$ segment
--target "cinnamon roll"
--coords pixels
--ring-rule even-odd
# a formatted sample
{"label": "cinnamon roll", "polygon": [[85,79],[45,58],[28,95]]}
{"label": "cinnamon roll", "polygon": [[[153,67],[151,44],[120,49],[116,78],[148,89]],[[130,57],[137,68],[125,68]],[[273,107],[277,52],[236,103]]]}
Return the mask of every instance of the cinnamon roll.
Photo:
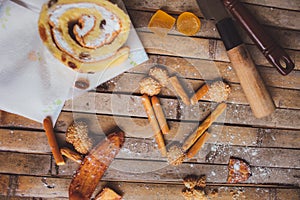
{"label": "cinnamon roll", "polygon": [[54,56],[67,66],[79,72],[88,73],[96,72],[107,67],[118,65],[128,58],[129,52],[129,47],[123,47],[128,37],[130,28],[130,20],[127,14],[116,5],[104,0],[51,0],[42,6],[38,23],[39,33],[43,42]]}

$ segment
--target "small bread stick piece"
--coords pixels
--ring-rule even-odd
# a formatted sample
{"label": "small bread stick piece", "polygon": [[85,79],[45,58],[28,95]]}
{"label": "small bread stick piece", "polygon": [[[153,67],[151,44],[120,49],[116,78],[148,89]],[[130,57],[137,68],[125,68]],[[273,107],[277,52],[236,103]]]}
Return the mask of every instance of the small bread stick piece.
{"label": "small bread stick piece", "polygon": [[205,85],[201,86],[201,88],[197,90],[197,92],[192,96],[191,100],[191,104],[194,105],[208,92],[209,88],[207,84],[203,84]]}
{"label": "small bread stick piece", "polygon": [[59,146],[58,146],[54,131],[52,121],[50,117],[48,117],[43,120],[43,125],[48,141],[50,147],[55,161],[57,165],[64,165],[65,163],[64,159],[63,158],[61,152],[60,154]]}
{"label": "small bread stick piece", "polygon": [[100,193],[96,196],[94,200],[120,200],[123,198],[113,190],[107,187],[106,187],[100,192],[102,193]]}
{"label": "small bread stick piece", "polygon": [[228,106],[224,103],[222,103],[217,106],[217,107],[204,121],[197,129],[193,134],[191,134],[185,142],[183,146],[183,150],[186,151],[198,140],[201,136],[211,125],[223,112],[226,108]]}
{"label": "small bread stick piece", "polygon": [[77,153],[68,148],[64,147],[65,148],[61,148],[60,151],[63,156],[65,156],[70,159],[80,164],[81,164],[82,160],[81,154],[80,156],[78,153]]}
{"label": "small bread stick piece", "polygon": [[159,124],[160,127],[163,134],[168,134],[170,130],[168,125],[163,111],[159,100],[158,97],[154,96],[151,99],[153,108],[155,113],[155,115]]}
{"label": "small bread stick piece", "polygon": [[175,90],[175,91],[182,100],[184,104],[189,105],[190,105],[190,100],[188,96],[180,83],[177,77],[178,76],[173,76],[169,78],[170,83],[171,83]]}
{"label": "small bread stick piece", "polygon": [[191,158],[195,156],[202,147],[205,142],[209,139],[211,135],[207,132],[205,132],[195,143],[188,151],[187,154],[187,158]]}
{"label": "small bread stick piece", "polygon": [[154,132],[155,139],[157,143],[158,147],[158,148],[161,152],[162,156],[166,156],[167,154],[167,152],[164,139],[162,134],[160,130],[160,128],[155,115],[149,98],[148,95],[144,94],[142,97],[142,102],[148,117],[149,122],[151,125]]}

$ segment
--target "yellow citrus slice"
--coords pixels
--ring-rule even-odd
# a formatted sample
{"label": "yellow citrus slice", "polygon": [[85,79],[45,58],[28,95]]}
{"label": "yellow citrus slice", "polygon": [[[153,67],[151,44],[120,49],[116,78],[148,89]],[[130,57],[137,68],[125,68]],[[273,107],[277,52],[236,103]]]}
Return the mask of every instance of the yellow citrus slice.
{"label": "yellow citrus slice", "polygon": [[176,23],[177,29],[180,32],[188,36],[192,36],[196,34],[200,29],[201,23],[198,17],[194,14],[190,12],[182,12],[184,13],[180,14],[178,18]]}
{"label": "yellow citrus slice", "polygon": [[175,23],[176,19],[162,10],[158,10],[152,17],[149,22],[148,25],[148,27],[151,31],[160,36],[166,36],[169,31],[171,30]]}

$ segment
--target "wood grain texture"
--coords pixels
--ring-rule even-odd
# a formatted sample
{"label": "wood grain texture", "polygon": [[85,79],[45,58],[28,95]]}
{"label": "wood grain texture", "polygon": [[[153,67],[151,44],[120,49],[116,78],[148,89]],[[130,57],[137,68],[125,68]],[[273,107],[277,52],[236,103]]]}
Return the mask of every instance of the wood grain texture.
{"label": "wood grain texture", "polygon": [[[55,130],[59,146],[73,148],[65,142],[65,130],[75,120],[82,120],[88,124],[90,137],[97,143],[117,126],[126,133],[126,141],[122,149],[96,188],[95,194],[105,186],[110,187],[130,200],[183,199],[180,193],[183,188],[182,180],[187,174],[207,175],[207,185],[206,189],[209,199],[229,200],[234,199],[262,199],[277,200],[300,199],[300,165],[299,161],[300,149],[299,126],[300,94],[300,53],[299,0],[280,1],[276,0],[240,0],[252,12],[265,29],[267,34],[272,36],[289,53],[296,65],[295,70],[287,76],[282,76],[272,67],[243,30],[237,26],[243,41],[254,60],[256,67],[270,92],[277,108],[273,114],[263,119],[256,119],[242,90],[240,82],[230,62],[226,51],[214,24],[214,20],[206,20],[194,0],[178,1],[153,0],[149,1],[125,0],[126,7],[133,23],[145,47],[150,60],[100,85],[97,89],[72,100],[67,101],[55,125]],[[231,87],[231,94],[226,102],[227,106],[226,115],[212,124],[208,130],[211,136],[195,156],[176,167],[168,165],[166,158],[162,156],[157,147],[145,112],[141,103],[138,88],[139,80],[148,75],[150,67],[161,65],[166,67],[170,75],[178,77],[189,97],[203,84],[218,80],[226,81]],[[0,110],[0,199],[8,200],[67,200],[69,186],[73,175],[80,165],[66,158],[66,166],[56,166],[41,123]],[[194,106],[186,106],[181,103],[171,87],[166,86],[158,96],[170,129],[170,133],[164,136],[168,150],[173,144],[180,145],[199,125],[216,106],[205,96]],[[190,11],[199,16],[202,24],[200,31],[193,38],[180,34],[174,26],[165,38],[158,38],[146,28],[151,17],[157,9],[162,9],[176,18],[184,11]],[[252,170],[252,175],[248,181],[238,184],[227,184],[227,162],[232,155],[244,159],[250,163]],[[217,191],[219,195],[212,195]]]}
{"label": "wood grain texture", "polygon": [[[132,96],[120,94],[89,93],[88,93],[76,98],[71,101],[67,101],[64,107],[64,111],[71,111],[71,109],[75,112],[93,113],[94,114],[99,113],[113,115],[141,117],[146,117],[146,114],[142,105],[140,96]],[[260,119],[255,118],[253,115],[250,107],[246,105],[232,104],[228,104],[225,117],[216,121],[219,123],[242,124],[249,124],[247,125],[279,128],[284,128],[299,129],[300,127],[298,122],[300,117],[297,110],[278,109],[270,116]],[[179,100],[173,99],[161,98],[161,104],[169,111],[165,113],[167,119],[180,120],[184,121],[188,120],[196,121],[203,120],[206,115],[207,115],[214,106],[215,105],[208,102],[200,102],[195,106],[190,107],[180,104]]]}
{"label": "wood grain texture", "polygon": [[[278,27],[281,28],[299,30],[300,25],[297,20],[300,15],[300,13],[294,10],[287,10],[274,7],[266,7],[257,5],[245,4],[245,6],[256,18],[260,23],[265,25]],[[126,0],[125,3],[128,9],[139,10],[156,11],[154,10],[162,9],[167,12],[175,14],[179,14],[185,11],[189,11],[194,13],[199,16],[204,17],[195,1],[189,0],[189,2],[184,4],[178,0],[170,2],[161,0],[151,1],[142,1],[144,2],[136,1],[128,1]],[[297,0],[293,0],[295,4]],[[298,7],[300,6],[295,6]]]}
{"label": "wood grain texture", "polygon": [[[127,199],[134,200],[140,199],[141,196],[147,197],[146,199],[158,200],[162,199],[167,195],[175,200],[182,200],[180,193],[183,188],[183,183],[165,185],[165,184],[142,183],[128,182],[110,182],[102,181],[97,188],[98,191],[105,186],[109,186],[117,191],[122,191],[123,197]],[[68,199],[65,190],[71,180],[63,178],[50,178],[46,177],[46,182],[51,186],[52,184],[56,188],[47,188],[44,184],[35,184],[40,181],[45,177],[23,176],[19,176],[19,186],[16,195],[13,199],[16,200],[33,200],[29,197],[39,197],[45,199],[64,200]],[[276,199],[284,200],[290,197],[297,199],[300,190],[294,189],[267,188],[263,187],[254,188],[252,187],[220,186],[209,186],[206,188],[210,199],[218,199],[232,200],[234,191],[247,199],[255,199],[259,198],[275,200]],[[212,191],[217,191],[218,195],[214,196]]]}
{"label": "wood grain texture", "polygon": [[9,194],[7,193],[9,189],[9,180],[10,182],[9,177],[8,175],[4,175],[0,174],[0,195],[5,195]]}
{"label": "wood grain texture", "polygon": [[[137,0],[124,0],[124,2],[127,8],[139,10],[146,10],[144,9],[152,10],[156,10],[160,8],[162,8],[168,11],[179,12],[187,11],[196,12],[198,9],[196,2],[192,0],[186,0],[184,4],[181,3],[181,1],[177,0],[170,2],[162,0],[155,0],[151,1],[149,0],[141,2]],[[299,10],[299,5],[298,0],[291,0],[287,2],[284,2],[276,0],[261,1],[259,0],[241,0],[241,2],[249,4],[261,5],[261,7],[273,7],[291,10]]]}
{"label": "wood grain texture", "polygon": [[[300,141],[298,137],[298,131],[278,129],[270,129],[220,125],[211,125],[210,130],[215,137],[210,138],[209,143],[216,144],[232,145],[253,147],[284,148],[297,149]],[[5,151],[13,151],[43,154],[50,153],[50,149],[46,142],[42,143],[39,141],[46,140],[46,137],[39,132],[27,131],[12,131],[0,129],[0,133],[1,139],[4,138],[0,147],[0,150]],[[104,132],[108,132],[111,128],[116,126],[116,122],[121,120],[125,124],[134,123],[132,124],[138,127],[146,127],[148,123],[147,119],[134,119],[134,121],[130,118],[106,116],[99,116],[96,119],[87,114],[75,114],[80,120],[84,119],[90,123],[98,124],[89,128],[94,138],[99,140],[103,138],[104,134],[99,133],[99,129],[102,128]],[[198,126],[198,122],[183,122],[169,121],[171,129],[169,134],[165,135],[166,141],[181,141]],[[123,126],[122,128],[128,132],[129,136],[142,139],[148,137],[146,132],[140,135],[140,131],[135,127],[132,128]],[[61,121],[68,117],[69,113],[62,113],[59,119]],[[60,141],[64,141],[64,133],[60,133]],[[39,148],[32,150],[27,146],[38,146]],[[57,127],[58,130],[64,131],[66,127]],[[12,145],[14,141],[18,141],[22,141],[16,145]],[[32,139],[33,138],[40,138],[40,140]],[[65,144],[61,144],[63,147]]]}
{"label": "wood grain texture", "polygon": [[[109,82],[107,82],[97,88],[97,91],[101,92],[124,93],[138,93],[137,87],[139,82],[147,74],[133,74],[127,73],[116,77]],[[277,108],[283,108],[300,109],[300,102],[296,101],[300,98],[300,91],[296,90],[289,90],[281,88],[273,87],[267,87]],[[225,102],[231,103],[248,105],[249,104],[243,91],[240,85],[234,83],[230,83],[231,91],[228,98]],[[186,79],[181,78],[180,80],[187,92],[191,99],[194,94],[204,83],[209,83],[215,80],[204,79],[206,80],[201,79],[197,80],[188,78]],[[176,98],[176,95],[173,89],[169,84],[165,87],[161,89],[160,95]],[[202,100],[208,101],[210,99],[206,96],[203,96]],[[225,81],[229,81],[226,78]]]}
{"label": "wood grain texture", "polygon": [[51,163],[51,156],[49,155],[44,155],[26,154],[10,152],[9,154],[6,152],[0,152],[0,160],[3,161],[0,167],[0,173],[22,174],[35,175],[45,175],[49,174],[51,167],[50,169]]}
{"label": "wood grain texture", "polygon": [[[129,72],[133,74],[140,73],[147,74],[150,68],[156,65],[161,65],[166,66],[170,73],[176,73],[185,78],[199,80],[206,80],[208,81],[216,79],[224,79],[231,83],[240,83],[232,67],[231,63],[206,60],[196,59],[183,58],[179,57],[173,57],[161,55],[150,55],[150,60],[143,64],[133,68]],[[278,73],[275,68],[266,67],[260,66],[256,66],[267,86],[271,86],[281,88],[296,89],[300,89],[300,78],[299,80],[300,71],[295,71],[291,72],[288,76],[283,76]],[[107,86],[109,82],[107,82],[102,86]]]}
{"label": "wood grain texture", "polygon": [[[173,35],[168,35],[162,39],[152,33],[144,32],[138,32],[138,34],[147,52],[147,53],[164,55],[181,57],[199,59],[218,61],[229,62],[229,58],[228,57],[222,41],[213,39],[199,38],[189,38]],[[271,66],[269,62],[265,58],[263,54],[259,51],[255,45],[246,45],[256,65]],[[299,70],[300,55],[299,51],[291,50],[287,50],[287,52],[295,64],[295,69]],[[188,51],[184,50],[183,51],[183,47],[188,47]]]}
{"label": "wood grain texture", "polygon": [[[208,184],[220,184],[225,185],[227,178],[227,163],[224,165],[206,164],[184,163],[178,167],[174,167],[167,164],[167,162],[157,161],[156,162],[144,160],[122,160],[116,159],[107,171],[102,180],[121,181],[132,181],[147,180],[147,182],[166,183],[174,182],[175,183],[181,181],[183,177],[187,176],[189,174],[201,175],[206,174]],[[254,184],[258,185],[265,184],[271,185],[275,187],[281,185],[299,187],[299,178],[300,169],[289,169],[257,166],[259,167],[251,167],[253,176],[242,184]],[[73,173],[74,169],[78,166],[72,162],[66,166],[60,166],[57,176],[66,177],[70,177]]]}
{"label": "wood grain texture", "polygon": [[[262,25],[266,31],[266,35],[270,35],[274,38],[276,38],[276,42],[280,44],[283,48],[299,50],[300,49],[299,38],[299,33],[297,30],[285,29],[279,29],[275,27],[270,26]],[[132,22],[137,31],[142,32],[151,32],[147,27],[148,23],[154,12],[147,12],[136,10],[129,10],[129,15],[131,16]],[[210,20],[202,19],[201,17],[201,28],[199,32],[194,36],[199,37],[206,37],[220,39],[218,31],[216,30],[214,21]],[[254,44],[254,43],[243,29],[235,22],[237,30],[240,34],[243,41],[247,44]],[[175,26],[169,31],[169,34],[176,35],[183,35],[178,32]],[[173,15],[174,17],[178,17],[178,15]]]}
{"label": "wood grain texture", "polygon": [[249,103],[253,113],[255,117],[260,118],[265,117],[269,115],[274,112],[275,106],[272,98],[269,92],[264,83],[264,82],[256,68],[255,64],[254,64],[251,56],[243,44],[227,51],[233,67],[239,79],[245,95]]}

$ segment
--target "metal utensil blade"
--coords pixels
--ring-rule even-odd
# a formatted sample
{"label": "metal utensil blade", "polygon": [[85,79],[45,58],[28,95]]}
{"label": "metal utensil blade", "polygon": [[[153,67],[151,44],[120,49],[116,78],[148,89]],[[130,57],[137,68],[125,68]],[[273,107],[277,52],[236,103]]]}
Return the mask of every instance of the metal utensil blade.
{"label": "metal utensil blade", "polygon": [[214,19],[218,21],[227,17],[229,17],[229,16],[223,4],[220,0],[196,0],[198,5],[199,6],[202,13],[206,19]]}

